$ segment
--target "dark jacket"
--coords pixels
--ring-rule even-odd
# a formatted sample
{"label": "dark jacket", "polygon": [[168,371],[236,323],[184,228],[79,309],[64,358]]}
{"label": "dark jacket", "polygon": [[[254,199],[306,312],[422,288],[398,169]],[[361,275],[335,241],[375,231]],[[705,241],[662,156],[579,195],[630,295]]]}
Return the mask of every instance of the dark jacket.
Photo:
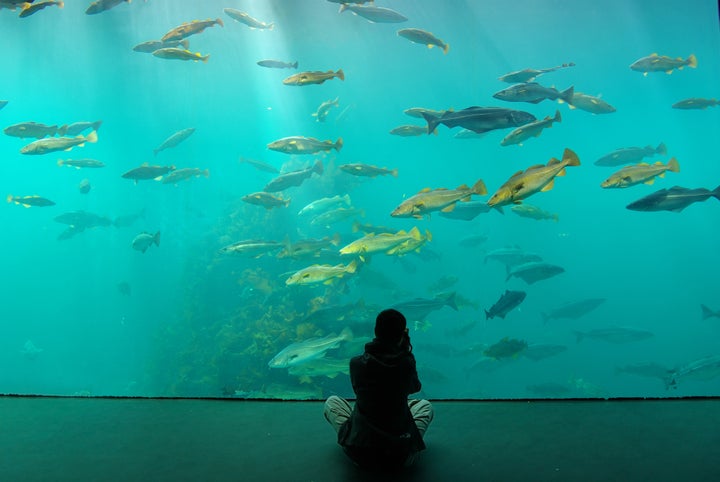
{"label": "dark jacket", "polygon": [[422,388],[418,378],[415,359],[411,352],[394,344],[376,338],[371,342],[366,344],[364,354],[350,359],[350,377],[357,400],[350,418],[341,428],[338,435],[338,442],[352,459],[361,465],[374,465],[391,466],[404,464],[409,457],[426,447],[414,421],[407,403],[408,395],[417,392]]}

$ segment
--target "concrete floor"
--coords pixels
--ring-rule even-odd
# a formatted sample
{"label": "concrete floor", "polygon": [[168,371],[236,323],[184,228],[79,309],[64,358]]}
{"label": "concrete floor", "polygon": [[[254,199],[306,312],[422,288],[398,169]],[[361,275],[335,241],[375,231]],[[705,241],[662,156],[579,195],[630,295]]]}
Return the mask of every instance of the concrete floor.
{"label": "concrete floor", "polygon": [[381,475],[364,472],[351,465],[335,442],[334,433],[322,416],[322,402],[276,402],[242,401],[0,397],[0,481],[159,481],[370,481],[386,480],[401,481],[553,480],[590,481],[703,481],[720,480],[720,401],[714,399],[647,401],[629,401],[435,402],[435,419],[426,436],[427,449],[415,467],[401,474]]}

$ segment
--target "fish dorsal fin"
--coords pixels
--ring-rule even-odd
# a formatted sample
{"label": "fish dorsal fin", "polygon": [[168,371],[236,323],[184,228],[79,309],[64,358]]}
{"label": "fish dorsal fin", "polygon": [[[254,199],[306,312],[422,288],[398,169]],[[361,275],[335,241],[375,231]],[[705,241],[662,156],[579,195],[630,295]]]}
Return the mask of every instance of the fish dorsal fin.
{"label": "fish dorsal fin", "polygon": [[521,170],[519,171],[518,171],[514,174],[511,176],[510,180],[520,177],[520,176],[525,172]]}
{"label": "fish dorsal fin", "polygon": [[470,188],[466,185],[468,184],[462,184],[455,189],[459,191],[465,190],[467,190]]}
{"label": "fish dorsal fin", "polygon": [[651,53],[650,57],[656,57],[659,55],[655,52]]}
{"label": "fish dorsal fin", "polygon": [[[658,161],[653,164],[655,166],[665,166],[662,161]],[[642,165],[648,165],[650,164],[644,163],[639,164]]]}
{"label": "fish dorsal fin", "polygon": [[545,165],[541,164],[535,164],[537,165],[533,165],[527,168],[526,171],[527,171],[531,170],[545,167]]}
{"label": "fish dorsal fin", "polygon": [[149,167],[149,163],[147,162],[143,162],[145,163],[142,163],[140,167]]}
{"label": "fish dorsal fin", "polygon": [[541,192],[546,192],[550,190],[554,187],[554,179],[552,179],[547,185],[542,188]]}
{"label": "fish dorsal fin", "polygon": [[419,193],[426,193],[432,191],[432,189],[428,187],[426,188],[425,188],[419,191]]}
{"label": "fish dorsal fin", "polygon": [[563,162],[558,159],[553,157],[554,158],[551,158],[547,165],[549,166],[561,163],[561,162]]}

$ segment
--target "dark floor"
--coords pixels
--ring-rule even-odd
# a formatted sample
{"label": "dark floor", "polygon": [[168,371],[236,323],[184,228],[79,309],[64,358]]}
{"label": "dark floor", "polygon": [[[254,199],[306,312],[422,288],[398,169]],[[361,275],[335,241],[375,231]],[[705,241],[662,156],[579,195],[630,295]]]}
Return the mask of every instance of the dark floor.
{"label": "dark floor", "polygon": [[460,481],[566,480],[575,481],[720,481],[720,403],[719,399],[642,401],[435,402],[435,419],[426,436],[428,449],[414,467],[400,475],[382,476],[359,471],[346,458],[334,441],[334,433],[322,416],[322,402],[263,402],[241,401],[0,397],[0,481],[162,481],[363,481],[367,480]]}

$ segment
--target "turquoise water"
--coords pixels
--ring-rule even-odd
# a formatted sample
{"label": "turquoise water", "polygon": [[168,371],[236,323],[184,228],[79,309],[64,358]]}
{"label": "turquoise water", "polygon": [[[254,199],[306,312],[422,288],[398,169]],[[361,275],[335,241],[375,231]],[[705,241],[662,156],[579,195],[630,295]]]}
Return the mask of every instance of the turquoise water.
{"label": "turquoise water", "polygon": [[[708,370],[702,380],[683,378],[670,390],[661,379],[616,373],[616,368],[649,361],[674,371],[705,356],[718,356],[719,318],[701,319],[701,303],[719,311],[718,202],[712,198],[679,212],[630,212],[624,206],[657,190],[674,186],[714,189],[720,183],[715,138],[720,129],[720,107],[685,111],[670,106],[688,97],[717,98],[720,67],[717,3],[655,2],[651,13],[642,2],[481,2],[387,1],[410,20],[399,24],[374,24],[321,0],[245,2],[135,0],[98,15],[85,15],[86,2],[68,1],[63,9],[52,6],[25,19],[0,9],[0,31],[6,40],[0,79],[1,127],[27,121],[55,124],[102,120],[98,142],[64,152],[29,157],[18,152],[30,140],[0,135],[3,169],[0,192],[16,196],[41,195],[57,203],[51,207],[2,206],[0,221],[5,228],[1,284],[0,393],[180,396],[269,396],[316,397],[351,394],[348,376],[301,378],[266,363],[289,344],[351,328],[357,342],[327,351],[327,358],[344,359],[361,351],[363,338],[371,336],[375,311],[402,301],[455,291],[458,311],[445,307],[433,312],[411,333],[425,396],[435,398],[720,395],[720,375]],[[362,236],[351,229],[353,218],[326,229],[311,226],[297,211],[314,199],[347,193],[364,213],[361,223],[433,233],[419,256],[374,255],[357,273],[331,285],[285,286],[289,274],[316,263],[347,263],[332,256],[295,261],[266,256],[254,258],[221,254],[219,248],[244,239],[292,240],[340,235],[338,248]],[[401,202],[424,188],[453,188],[483,179],[491,194],[514,173],[561,156],[566,147],[577,152],[582,166],[569,168],[551,191],[535,194],[527,202],[559,216],[558,222],[521,218],[509,210],[482,214],[471,221],[446,219],[433,212],[429,219],[395,219],[388,214]],[[499,146],[507,130],[490,132],[480,139],[454,139],[455,130],[440,125],[437,136],[399,137],[387,133],[398,125],[423,123],[402,113],[409,107],[459,110],[473,105],[515,108],[542,118],[560,110],[563,121],[519,146]],[[618,111],[598,116],[547,100],[538,104],[502,102],[491,95],[507,85],[496,78],[522,68],[547,68],[571,61],[577,65],[538,77],[541,84],[600,96]],[[622,190],[603,190],[598,185],[618,168],[596,167],[592,162],[617,148],[665,143],[669,154],[651,158],[651,162],[677,157],[681,170],[655,182]],[[226,23],[189,38],[191,51],[211,55],[207,63],[164,60],[131,49],[188,20],[220,17]],[[240,201],[243,196],[260,190],[274,177],[238,160],[257,159],[289,172],[322,158],[326,171],[284,191],[290,206],[269,210]],[[484,258],[495,249],[515,245],[565,269],[564,274],[529,285],[515,278],[507,281],[504,266]],[[505,337],[567,347],[563,353],[535,362],[519,354],[501,361],[484,359],[483,351]],[[119,177],[144,162],[207,169],[211,175],[171,185]],[[97,227],[58,241],[65,227],[53,218],[79,209],[110,218],[145,213],[130,227]],[[281,84],[294,71],[260,68],[255,61],[267,58],[299,62],[299,70],[343,70],[347,79],[301,87]],[[297,135],[344,141],[341,152],[293,157],[266,149],[268,142]],[[697,55],[698,68],[644,76],[627,66],[652,52],[673,57]],[[612,327],[630,327],[651,332],[652,338],[619,344],[593,339],[577,342],[574,333]],[[606,298],[597,309],[577,319],[543,320],[541,315],[567,302]],[[485,320],[485,313],[507,289],[525,291],[528,297],[504,319]],[[396,36],[397,28],[428,29],[450,45],[448,55]],[[336,167],[350,162],[398,169],[398,177],[354,178]],[[276,25],[272,30],[251,30],[222,13],[229,6]],[[362,308],[318,322],[305,320],[314,309],[352,304]],[[190,127],[197,131],[184,142],[153,157],[152,151],[174,132]],[[133,238],[144,232],[162,232],[161,242],[143,254],[132,248]],[[106,168],[78,170],[57,166],[58,159],[101,159]],[[340,97],[323,124],[311,115],[322,102]],[[541,396],[526,387],[548,383],[562,386]],[[468,249],[461,240],[486,234],[486,242]],[[432,288],[443,277],[458,278],[452,286]],[[87,177],[93,189],[81,195],[77,185]],[[475,322],[461,337],[451,332]],[[121,282],[131,286],[129,296],[117,288]]]}

